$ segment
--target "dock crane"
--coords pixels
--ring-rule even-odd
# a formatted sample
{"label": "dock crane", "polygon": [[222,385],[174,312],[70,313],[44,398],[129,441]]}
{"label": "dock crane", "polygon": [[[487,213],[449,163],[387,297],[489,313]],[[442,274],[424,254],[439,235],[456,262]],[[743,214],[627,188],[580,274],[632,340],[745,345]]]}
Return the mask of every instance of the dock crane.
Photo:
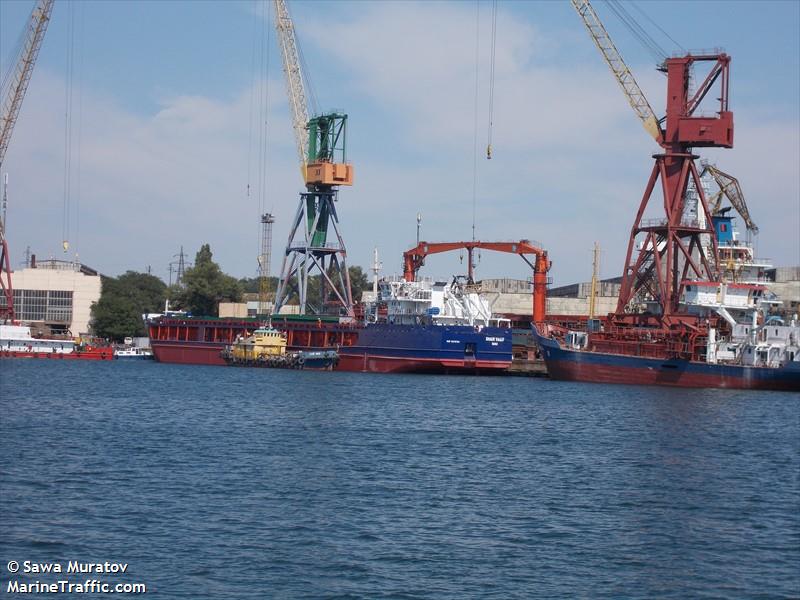
{"label": "dock crane", "polygon": [[[33,70],[52,12],[54,0],[39,0],[32,11],[26,27],[25,39],[16,62],[16,67],[3,102],[0,118],[0,172],[11,137]],[[5,209],[0,218],[0,286],[2,293],[0,297],[0,322],[14,321],[13,293],[9,253],[5,230]]]}
{"label": "dock crane", "polygon": [[[519,255],[533,269],[533,294],[532,321],[539,324],[545,320],[546,306],[547,273],[551,266],[546,250],[542,249],[540,244],[534,243],[529,240],[524,239],[516,242],[493,242],[469,241],[430,243],[423,241],[404,253],[403,257],[404,267],[404,279],[410,282],[416,280],[419,269],[423,266],[425,258],[429,255],[461,249],[466,249],[468,256],[468,268],[467,283],[474,284],[472,254],[476,248]],[[526,256],[535,256],[533,263]]]}
{"label": "dock crane", "polygon": [[307,156],[307,134],[306,130],[309,119],[303,73],[293,23],[285,0],[274,0],[275,26],[278,37],[292,118],[292,124],[300,165],[301,175],[305,184]]}
{"label": "dock crane", "polygon": [[712,215],[718,214],[721,208],[722,198],[726,197],[732,206],[741,216],[745,223],[747,230],[756,235],[759,231],[757,226],[752,219],[748,210],[741,187],[737,178],[719,169],[715,166],[702,160],[700,165],[704,168],[701,172],[701,178],[707,173],[712,177],[720,189],[712,196],[708,199],[709,209]]}
{"label": "dock crane", "polygon": [[[332,296],[339,311],[350,317],[354,316],[353,303],[349,274],[346,263],[346,250],[335,205],[340,185],[353,185],[353,166],[346,161],[346,132],[348,115],[339,113],[324,114],[309,119],[299,51],[292,20],[285,0],[274,0],[275,20],[292,114],[292,122],[306,191],[301,193],[298,208],[290,230],[275,300],[275,313],[288,300],[292,279],[296,280],[301,315],[311,308],[308,296],[308,284],[311,271],[318,271],[320,279],[320,304],[316,314],[325,314],[328,296]],[[332,228],[336,241],[329,241],[328,236]]]}
{"label": "dock crane", "polygon": [[596,45],[633,109],[641,121],[648,134],[661,145],[663,141],[663,133],[659,120],[628,66],[623,59],[601,21],[588,0],[571,0],[573,6],[583,21],[592,39]]}
{"label": "dock crane", "polygon": [[[667,75],[666,115],[659,120],[588,0],[571,0],[572,4],[646,129],[662,148],[662,152],[654,155],[655,163],[630,234],[619,300],[614,318],[618,324],[653,325],[669,328],[691,327],[693,317],[682,312],[680,304],[686,282],[695,279],[717,281],[719,277],[717,243],[709,208],[695,163],[694,147],[733,147],[733,114],[728,108],[730,56],[722,52],[667,58],[659,68]],[[663,218],[650,219],[643,218],[659,178],[663,195]],[[695,115],[701,103],[719,81],[719,107],[714,117]],[[704,213],[704,220],[685,220],[686,191],[691,182],[698,195],[698,213]],[[689,89],[692,66],[701,63],[712,63],[708,74],[695,90]],[[645,301],[654,303],[658,311],[641,314],[633,313]],[[702,238],[711,240],[710,256],[706,251]]]}

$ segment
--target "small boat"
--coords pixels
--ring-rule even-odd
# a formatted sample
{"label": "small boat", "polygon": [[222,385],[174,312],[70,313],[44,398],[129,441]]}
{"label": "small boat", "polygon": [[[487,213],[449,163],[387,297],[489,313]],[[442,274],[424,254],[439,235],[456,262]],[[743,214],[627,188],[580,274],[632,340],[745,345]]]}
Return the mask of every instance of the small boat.
{"label": "small boat", "polygon": [[133,360],[149,360],[153,359],[153,352],[148,348],[144,348],[132,346],[125,346],[121,347],[115,348],[114,353],[114,359]]}
{"label": "small boat", "polygon": [[225,347],[220,354],[227,365],[242,366],[296,369],[323,370],[332,370],[338,362],[339,356],[335,350],[303,351],[295,351],[287,352],[287,338],[285,333],[268,326],[262,326],[254,331],[252,335],[238,337],[233,345]]}

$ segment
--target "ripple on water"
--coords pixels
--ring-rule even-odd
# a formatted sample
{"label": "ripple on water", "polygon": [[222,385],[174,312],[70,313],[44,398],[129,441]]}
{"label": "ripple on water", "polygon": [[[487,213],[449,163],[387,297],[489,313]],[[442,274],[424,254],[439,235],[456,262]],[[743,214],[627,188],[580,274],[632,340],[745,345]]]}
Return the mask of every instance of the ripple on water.
{"label": "ripple on water", "polygon": [[94,364],[0,361],[0,502],[0,560],[117,560],[130,563],[130,581],[145,581],[156,598],[327,597],[331,598],[728,597],[798,597],[800,591],[800,405],[794,395],[571,384],[532,379],[396,376],[233,369],[138,363]]}

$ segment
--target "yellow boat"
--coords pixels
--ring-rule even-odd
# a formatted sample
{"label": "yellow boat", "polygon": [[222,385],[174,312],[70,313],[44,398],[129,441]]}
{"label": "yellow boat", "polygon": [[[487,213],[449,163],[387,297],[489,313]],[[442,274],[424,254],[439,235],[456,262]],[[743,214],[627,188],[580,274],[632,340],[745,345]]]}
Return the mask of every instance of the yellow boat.
{"label": "yellow boat", "polygon": [[230,349],[231,358],[236,362],[247,362],[261,360],[264,358],[275,356],[282,356],[286,354],[287,341],[286,334],[271,327],[263,327],[254,331],[252,335],[241,338],[236,341]]}
{"label": "yellow boat", "polygon": [[287,337],[284,333],[271,327],[264,326],[254,331],[251,335],[238,338],[234,344],[225,348],[221,354],[226,363],[231,365],[299,369],[332,370],[338,362],[338,353],[333,350],[287,352]]}

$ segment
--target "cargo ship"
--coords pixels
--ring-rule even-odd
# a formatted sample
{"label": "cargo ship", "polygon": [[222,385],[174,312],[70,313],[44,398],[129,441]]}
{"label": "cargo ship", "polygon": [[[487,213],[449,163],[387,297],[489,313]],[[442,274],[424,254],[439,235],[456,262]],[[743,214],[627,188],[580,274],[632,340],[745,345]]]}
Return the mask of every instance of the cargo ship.
{"label": "cargo ship", "polygon": [[[758,265],[750,253],[729,236],[730,217],[707,199],[704,183],[696,165],[696,148],[734,148],[734,123],[729,104],[729,74],[731,57],[722,51],[669,57],[659,67],[667,76],[666,115],[660,120],[646,101],[637,105],[633,94],[626,88],[629,99],[647,128],[660,147],[630,232],[616,311],[602,320],[590,320],[584,332],[535,323],[535,334],[551,377],[573,381],[652,384],[672,386],[784,390],[800,391],[800,331],[795,314],[782,319],[771,310],[778,302],[758,280]],[[749,213],[736,180],[717,171],[720,191],[716,198],[725,197],[751,228]],[[705,97],[719,102],[712,114],[704,105]],[[737,259],[749,264],[747,277],[736,265]],[[586,2],[577,7],[582,16],[589,14]],[[695,78],[697,67],[705,68],[705,78]],[[596,41],[596,29],[588,19],[586,24]],[[602,53],[609,49],[598,41]]]}
{"label": "cargo ship", "polygon": [[[751,282],[682,281],[681,317],[672,328],[650,326],[636,327],[620,321],[617,315],[591,322],[585,331],[570,330],[550,324],[534,325],[534,334],[552,379],[607,383],[665,385],[669,386],[800,391],[800,327],[796,316],[787,321],[770,313],[770,308],[780,304],[763,284],[751,281],[757,277],[747,270],[765,261],[754,261],[749,246],[728,237],[732,227],[731,217],[725,215],[713,218],[720,241],[719,250],[737,249],[738,258],[724,252],[726,272],[739,274]],[[641,319],[646,323],[648,317],[642,314]]]}
{"label": "cargo ship", "polygon": [[42,338],[32,336],[30,327],[23,325],[0,325],[0,358],[13,358],[71,360],[114,360],[114,348],[109,345],[99,345],[66,338]]}
{"label": "cargo ship", "polygon": [[355,343],[341,348],[339,369],[351,371],[382,372],[453,373],[487,374],[504,372],[510,366],[512,359],[512,333],[508,319],[493,318],[488,302],[460,278],[454,278],[452,282],[435,282],[430,279],[411,281],[396,277],[384,279],[380,282],[376,298],[365,307],[366,324],[359,334]]}

